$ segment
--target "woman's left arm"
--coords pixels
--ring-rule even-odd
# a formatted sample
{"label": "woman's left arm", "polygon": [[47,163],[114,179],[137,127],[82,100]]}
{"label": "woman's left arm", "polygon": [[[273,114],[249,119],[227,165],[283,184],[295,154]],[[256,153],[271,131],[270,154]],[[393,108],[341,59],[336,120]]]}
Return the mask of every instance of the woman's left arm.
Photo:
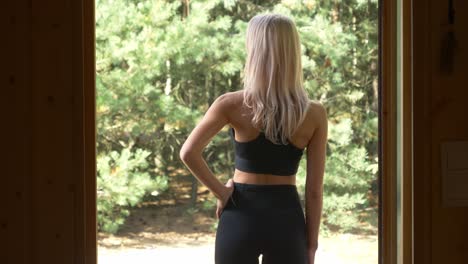
{"label": "woman's left arm", "polygon": [[225,125],[229,123],[228,108],[229,110],[229,99],[226,93],[218,97],[211,105],[200,122],[192,131],[180,149],[179,155],[181,159],[194,176],[210,190],[219,200],[226,201],[230,193],[229,189],[216,178],[208,166],[202,155],[203,150],[211,140]]}

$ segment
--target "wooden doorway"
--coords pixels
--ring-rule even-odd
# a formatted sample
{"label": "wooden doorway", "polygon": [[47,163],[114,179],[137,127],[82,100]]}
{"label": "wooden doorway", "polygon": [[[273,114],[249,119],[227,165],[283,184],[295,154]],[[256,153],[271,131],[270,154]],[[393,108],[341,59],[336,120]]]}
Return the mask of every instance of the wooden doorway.
{"label": "wooden doorway", "polygon": [[[411,62],[409,58],[411,38],[410,26],[411,14],[411,3],[407,1],[386,1],[380,0],[380,7],[380,97],[380,155],[379,159],[380,167],[380,191],[379,238],[379,260],[380,264],[395,263],[410,263],[412,243],[412,208],[411,201],[412,191],[411,164],[406,162],[401,163],[397,161],[411,160],[412,151],[411,146],[411,117],[409,109],[411,109]],[[82,13],[83,66],[84,98],[83,107],[83,132],[85,176],[82,200],[78,201],[84,210],[84,229],[77,229],[84,231],[83,249],[86,263],[97,263],[96,226],[96,154],[95,150],[96,142],[95,111],[95,69],[94,0],[83,0]]]}

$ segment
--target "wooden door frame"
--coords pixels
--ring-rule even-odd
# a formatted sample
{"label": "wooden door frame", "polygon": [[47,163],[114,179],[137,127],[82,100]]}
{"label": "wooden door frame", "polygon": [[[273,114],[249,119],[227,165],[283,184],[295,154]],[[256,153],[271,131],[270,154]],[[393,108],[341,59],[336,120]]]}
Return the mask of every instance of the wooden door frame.
{"label": "wooden door frame", "polygon": [[396,82],[397,58],[396,54],[397,50],[396,43],[397,29],[397,10],[396,1],[380,0],[379,13],[380,26],[379,39],[379,55],[380,53],[379,68],[379,87],[380,91],[379,98],[379,134],[380,138],[379,151],[379,174],[380,172],[379,191],[380,196],[379,203],[379,264],[396,264],[397,250],[396,191],[396,116],[397,112],[396,107]]}
{"label": "wooden door frame", "polygon": [[96,89],[95,85],[96,81],[95,72],[96,72],[95,61],[95,0],[83,0],[82,20],[83,56],[83,79],[84,86],[83,97],[83,125],[84,156],[85,167],[84,171],[85,175],[84,184],[84,196],[82,202],[85,214],[83,220],[85,224],[84,245],[83,245],[85,253],[83,257],[85,264],[97,264],[97,188],[96,181],[97,181],[96,148]]}
{"label": "wooden door frame", "polygon": [[400,114],[401,112],[401,123],[400,128],[402,140],[400,145],[402,166],[400,171],[401,185],[401,190],[402,196],[400,200],[401,214],[401,228],[399,231],[401,239],[400,252],[398,255],[398,263],[412,264],[414,262],[413,257],[413,190],[413,104],[413,46],[412,25],[413,15],[412,0],[401,0],[400,11],[401,15],[400,20],[400,29],[401,35],[399,43],[401,47],[400,61],[401,69],[401,76],[399,86],[401,97]]}
{"label": "wooden door frame", "polygon": [[380,118],[379,130],[381,138],[380,145],[380,203],[379,226],[380,237],[379,244],[379,264],[413,264],[413,174],[412,170],[413,150],[412,84],[412,75],[413,71],[412,64],[412,21],[413,15],[412,4],[413,0],[380,0],[380,66]]}
{"label": "wooden door frame", "polygon": [[[411,113],[412,101],[411,92],[412,82],[411,35],[412,1],[398,0],[379,0],[379,20],[380,28],[379,41],[380,69],[379,88],[380,92],[379,101],[379,135],[381,139],[379,146],[380,197],[379,202],[379,264],[412,263],[413,219],[412,210],[412,118]],[[97,264],[97,228],[96,187],[96,127],[95,51],[95,5],[94,0],[82,0],[82,24],[83,66],[83,120],[80,120],[83,126],[84,158],[85,163],[83,185],[83,199],[77,202],[84,210],[83,220],[84,226],[76,229],[84,231],[84,260],[86,264]],[[401,159],[403,164],[397,172],[397,153],[398,149],[402,150]],[[397,185],[398,181],[403,188],[401,197],[397,199]],[[397,146],[397,134],[399,128],[402,137],[401,145]],[[397,105],[398,88],[402,97],[401,104]],[[396,81],[401,68],[400,83]],[[401,215],[397,214],[398,205],[401,209]],[[397,39],[397,32],[401,32],[401,37]],[[398,45],[402,48],[400,55],[398,51]],[[403,60],[398,60],[396,56],[402,56]],[[399,112],[401,123],[397,122]],[[396,5],[400,1],[401,5]],[[401,179],[397,181],[399,175]]]}

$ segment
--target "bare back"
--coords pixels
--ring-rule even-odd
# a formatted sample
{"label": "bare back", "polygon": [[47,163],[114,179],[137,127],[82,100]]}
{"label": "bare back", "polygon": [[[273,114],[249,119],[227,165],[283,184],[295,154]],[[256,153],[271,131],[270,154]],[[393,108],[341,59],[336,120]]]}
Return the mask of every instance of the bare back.
{"label": "bare back", "polygon": [[[235,130],[235,140],[239,142],[248,142],[258,137],[260,131],[252,126],[251,122],[252,118],[252,114],[248,111],[250,110],[242,104],[243,98],[242,90],[229,93],[229,103],[230,107],[229,116],[230,124]],[[314,102],[311,102],[305,119],[298,129],[289,140],[290,144],[302,149],[307,147],[314,133],[315,129],[319,124],[317,122],[318,118],[315,117],[318,104]],[[296,184],[296,179],[295,175],[286,176],[279,176],[271,174],[263,174],[246,172],[235,169],[233,180],[236,182],[254,184]]]}

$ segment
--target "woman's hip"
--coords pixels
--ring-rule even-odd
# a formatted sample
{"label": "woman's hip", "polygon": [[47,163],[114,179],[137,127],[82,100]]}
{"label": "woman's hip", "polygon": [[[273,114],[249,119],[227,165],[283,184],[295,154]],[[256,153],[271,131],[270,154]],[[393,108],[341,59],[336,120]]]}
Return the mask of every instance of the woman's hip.
{"label": "woman's hip", "polygon": [[234,211],[245,214],[252,215],[252,217],[283,217],[290,217],[291,214],[295,214],[304,217],[304,216],[297,188],[295,185],[264,185],[240,183],[234,182],[234,189],[222,213],[225,211]]}

